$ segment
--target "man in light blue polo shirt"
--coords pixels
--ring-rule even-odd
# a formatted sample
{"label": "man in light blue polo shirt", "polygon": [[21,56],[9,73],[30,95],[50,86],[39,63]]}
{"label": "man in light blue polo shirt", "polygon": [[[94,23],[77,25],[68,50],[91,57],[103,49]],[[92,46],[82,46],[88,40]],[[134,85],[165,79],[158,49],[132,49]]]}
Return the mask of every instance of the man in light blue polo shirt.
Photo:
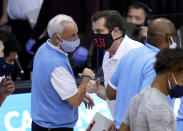
{"label": "man in light blue polo shirt", "polygon": [[163,18],[159,18],[152,21],[148,28],[147,45],[131,51],[126,55],[122,58],[115,72],[111,78],[107,88],[106,92],[108,99],[112,100],[116,99],[115,113],[114,117],[116,121],[116,127],[118,130],[123,120],[124,115],[127,110],[127,109],[132,97],[138,93],[144,88],[151,84],[155,78],[156,74],[153,67],[155,60],[155,56],[159,51],[160,49],[167,48],[172,45],[172,44],[174,40],[175,28],[172,22],[167,19]]}

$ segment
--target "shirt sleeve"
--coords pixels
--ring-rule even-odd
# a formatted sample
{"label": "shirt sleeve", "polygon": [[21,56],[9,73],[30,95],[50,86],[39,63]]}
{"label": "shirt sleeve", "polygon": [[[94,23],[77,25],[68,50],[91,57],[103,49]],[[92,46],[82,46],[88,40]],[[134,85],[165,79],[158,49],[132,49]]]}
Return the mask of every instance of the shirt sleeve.
{"label": "shirt sleeve", "polygon": [[148,113],[147,117],[148,116],[147,118],[149,126],[149,130],[152,131],[175,131],[176,129],[175,124],[175,120],[173,116],[173,113],[171,111],[165,110],[155,110],[152,112],[148,112],[147,115]]}
{"label": "shirt sleeve", "polygon": [[149,62],[149,64],[147,64],[147,65],[143,70],[144,73],[143,74],[142,89],[150,85],[150,83],[151,85],[154,80],[156,76],[156,73],[154,69],[154,62]]}
{"label": "shirt sleeve", "polygon": [[78,91],[77,86],[75,80],[69,72],[63,67],[58,67],[56,68],[55,68],[51,75],[51,82],[54,88],[58,94],[61,98],[63,100],[65,100],[75,95]]}
{"label": "shirt sleeve", "polygon": [[116,89],[118,82],[118,80],[120,72],[120,67],[121,63],[120,65],[121,62],[120,62],[117,67],[115,71],[110,79],[109,84],[113,89]]}

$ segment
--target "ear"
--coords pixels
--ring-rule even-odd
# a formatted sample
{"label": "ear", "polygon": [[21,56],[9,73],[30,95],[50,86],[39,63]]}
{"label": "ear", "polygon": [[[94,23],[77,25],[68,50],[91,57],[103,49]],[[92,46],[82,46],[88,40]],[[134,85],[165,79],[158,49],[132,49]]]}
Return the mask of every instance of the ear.
{"label": "ear", "polygon": [[112,32],[112,33],[116,34],[115,35],[120,33],[120,31],[118,27],[115,27]]}
{"label": "ear", "polygon": [[58,42],[62,42],[62,40],[58,35],[60,34],[56,33],[53,33],[52,38],[55,42],[60,43]]}
{"label": "ear", "polygon": [[169,34],[166,35],[166,40],[168,44],[171,44],[173,41],[172,36]]}

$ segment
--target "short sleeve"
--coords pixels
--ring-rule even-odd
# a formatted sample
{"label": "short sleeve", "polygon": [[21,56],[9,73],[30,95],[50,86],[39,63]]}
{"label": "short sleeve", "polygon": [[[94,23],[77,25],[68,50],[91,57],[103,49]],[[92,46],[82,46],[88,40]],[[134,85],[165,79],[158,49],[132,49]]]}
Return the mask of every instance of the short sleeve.
{"label": "short sleeve", "polygon": [[150,85],[150,83],[151,85],[154,80],[156,76],[156,73],[154,69],[154,62],[150,62],[143,70],[143,75],[142,88],[141,86],[142,89]]}
{"label": "short sleeve", "polygon": [[78,91],[77,86],[75,80],[69,72],[63,67],[58,67],[56,68],[55,68],[51,75],[51,82],[54,88],[58,94],[61,98],[63,100],[65,100],[75,95]]}
{"label": "short sleeve", "polygon": [[110,79],[109,84],[113,89],[116,89],[118,83],[118,79],[120,74],[120,63],[119,63],[115,71]]}
{"label": "short sleeve", "polygon": [[147,118],[149,126],[150,131],[176,131],[176,126],[175,122],[176,124],[173,114],[174,113],[168,110],[155,110],[152,112],[148,112]]}

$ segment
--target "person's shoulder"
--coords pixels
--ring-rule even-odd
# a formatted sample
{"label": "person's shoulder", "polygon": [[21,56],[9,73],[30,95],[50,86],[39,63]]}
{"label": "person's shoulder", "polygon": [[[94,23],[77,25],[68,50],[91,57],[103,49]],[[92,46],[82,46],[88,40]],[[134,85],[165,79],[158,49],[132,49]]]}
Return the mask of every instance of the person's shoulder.
{"label": "person's shoulder", "polygon": [[147,90],[144,98],[145,101],[144,102],[146,103],[146,107],[149,112],[157,111],[159,110],[163,111],[167,111],[169,110],[169,106],[167,101],[166,101],[164,97],[162,97],[162,93],[161,95],[157,90],[157,89],[150,87],[148,91]]}
{"label": "person's shoulder", "polygon": [[142,43],[132,39],[126,35],[125,37],[126,37],[128,44],[138,47],[144,46]]}

